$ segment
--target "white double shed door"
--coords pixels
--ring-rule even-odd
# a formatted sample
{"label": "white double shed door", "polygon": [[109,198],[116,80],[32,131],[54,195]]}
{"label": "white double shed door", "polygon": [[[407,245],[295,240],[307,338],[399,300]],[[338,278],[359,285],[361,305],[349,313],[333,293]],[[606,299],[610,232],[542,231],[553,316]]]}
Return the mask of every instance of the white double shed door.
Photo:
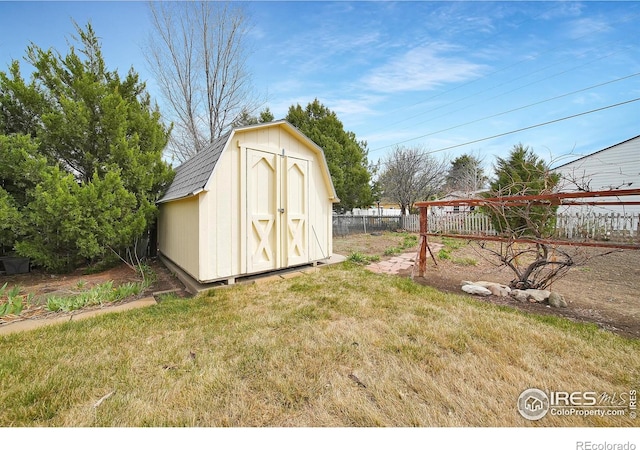
{"label": "white double shed door", "polygon": [[246,229],[247,273],[267,271],[309,263],[309,160],[288,156],[281,154],[246,148]]}

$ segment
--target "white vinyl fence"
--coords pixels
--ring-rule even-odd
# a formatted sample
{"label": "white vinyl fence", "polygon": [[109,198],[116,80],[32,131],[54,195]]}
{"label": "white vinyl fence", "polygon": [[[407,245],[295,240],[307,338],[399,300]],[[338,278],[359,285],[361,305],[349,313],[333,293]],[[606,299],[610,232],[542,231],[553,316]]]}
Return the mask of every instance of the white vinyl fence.
{"label": "white vinyl fence", "polygon": [[[596,214],[562,213],[557,216],[555,237],[562,239],[585,239],[627,241],[640,240],[640,214]],[[385,217],[365,216],[345,216],[333,215],[333,231],[335,236],[342,236],[350,234],[403,230],[414,232],[419,232],[419,215]],[[429,232],[449,234],[463,234],[470,235],[477,234],[496,235],[495,231],[488,216],[476,212],[435,215],[431,213],[428,218]]]}
{"label": "white vinyl fence", "polygon": [[623,214],[619,213],[601,214],[591,214],[567,213],[558,215],[556,226],[556,235],[558,238],[575,239],[588,239],[622,241],[635,240],[640,240],[640,214]]}
{"label": "white vinyl fence", "polygon": [[473,234],[495,235],[496,233],[489,217],[479,213],[452,213],[454,214],[433,215],[429,215],[428,220],[428,231],[433,233],[456,234],[475,235]]}

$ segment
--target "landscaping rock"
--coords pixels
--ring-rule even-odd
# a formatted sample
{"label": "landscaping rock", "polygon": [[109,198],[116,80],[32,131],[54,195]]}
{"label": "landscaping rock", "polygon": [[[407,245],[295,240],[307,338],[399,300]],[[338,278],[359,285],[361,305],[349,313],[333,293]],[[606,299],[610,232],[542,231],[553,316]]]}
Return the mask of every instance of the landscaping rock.
{"label": "landscaping rock", "polygon": [[473,284],[475,284],[484,287],[491,291],[493,295],[499,296],[500,297],[504,297],[508,296],[511,291],[511,288],[505,285],[499,283],[484,281],[478,281]]}
{"label": "landscaping rock", "polygon": [[546,301],[549,297],[551,293],[551,292],[547,290],[529,289],[528,289],[525,291],[528,295],[528,297],[538,303],[542,303]]}
{"label": "landscaping rock", "polygon": [[510,293],[510,288],[506,287],[507,288],[497,285],[492,285],[487,287],[487,289],[489,289],[493,295],[500,297],[508,297]]}
{"label": "landscaping rock", "polygon": [[556,292],[552,292],[548,298],[549,304],[550,305],[554,307],[568,307],[567,303],[562,295]]}
{"label": "landscaping rock", "polygon": [[476,295],[486,296],[491,295],[491,291],[488,289],[478,285],[474,284],[467,284],[462,286],[463,291],[471,294]]}
{"label": "landscaping rock", "polygon": [[528,300],[529,296],[525,291],[517,289],[513,289],[509,294],[510,296],[514,298],[518,301],[521,302],[525,302]]}

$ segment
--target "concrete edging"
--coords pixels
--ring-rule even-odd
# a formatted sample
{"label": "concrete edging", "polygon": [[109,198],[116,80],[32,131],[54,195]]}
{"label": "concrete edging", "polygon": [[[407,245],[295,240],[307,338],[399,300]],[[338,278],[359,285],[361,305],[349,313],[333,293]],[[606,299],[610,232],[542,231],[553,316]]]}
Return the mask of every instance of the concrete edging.
{"label": "concrete edging", "polygon": [[46,319],[28,319],[13,322],[0,326],[0,335],[7,335],[12,333],[31,330],[47,326],[68,322],[82,320],[110,313],[116,313],[151,306],[157,304],[155,297],[147,297],[129,302],[123,304],[85,311],[81,311],[77,313]]}

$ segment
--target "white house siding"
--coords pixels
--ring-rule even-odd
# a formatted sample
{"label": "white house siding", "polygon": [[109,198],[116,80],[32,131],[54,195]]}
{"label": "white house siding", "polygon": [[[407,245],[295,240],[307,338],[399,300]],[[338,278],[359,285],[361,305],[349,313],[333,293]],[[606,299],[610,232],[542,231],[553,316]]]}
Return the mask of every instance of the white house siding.
{"label": "white house siding", "polygon": [[[635,189],[640,188],[640,136],[639,136],[594,153],[558,167],[554,171],[562,175],[561,186],[561,192],[574,192],[578,190],[578,185],[591,191],[615,189]],[[587,212],[597,214],[640,214],[640,205],[614,206],[603,207],[568,207],[566,211],[570,213]],[[640,196],[618,198],[614,197],[599,198],[604,201],[640,201]]]}

